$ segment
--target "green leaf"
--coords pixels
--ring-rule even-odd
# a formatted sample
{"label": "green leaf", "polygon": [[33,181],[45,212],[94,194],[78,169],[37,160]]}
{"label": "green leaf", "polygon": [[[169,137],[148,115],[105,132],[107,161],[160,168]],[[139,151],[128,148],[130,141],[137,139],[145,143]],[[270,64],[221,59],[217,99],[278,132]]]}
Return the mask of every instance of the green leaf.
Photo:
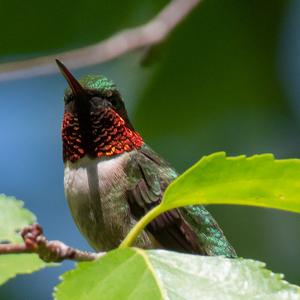
{"label": "green leaf", "polygon": [[78,300],[109,299],[128,299],[132,300],[136,299],[151,300],[156,299],[219,300],[229,299],[233,300],[244,299],[284,300],[291,299],[300,300],[299,288],[282,280],[282,276],[265,269],[263,263],[251,260],[241,259],[229,259],[221,257],[210,257],[191,255],[159,250],[144,251],[140,249],[128,249],[114,250],[98,261],[78,264],[77,268],[64,274],[62,283],[58,285],[55,294],[55,299],[60,300],[74,299]]}
{"label": "green leaf", "polygon": [[19,231],[26,226],[35,222],[36,218],[33,213],[23,207],[23,202],[15,199],[14,197],[10,197],[3,195],[5,194],[0,194],[0,242],[3,241],[14,243],[22,241]]}
{"label": "green leaf", "polygon": [[[35,222],[36,218],[32,213],[23,207],[23,202],[15,199],[14,197],[8,197],[2,194],[0,196],[0,243],[21,243],[22,239],[20,236],[19,231],[24,227]],[[0,285],[19,274],[28,274],[48,266],[53,266],[53,264],[48,264],[44,262],[35,254],[5,254],[0,256]]]}
{"label": "green leaf", "polygon": [[296,212],[300,213],[300,159],[295,159],[275,160],[272,154],[255,155],[251,157],[242,156],[234,157],[226,157],[225,152],[220,152],[208,156],[204,156],[201,160],[175,180],[167,189],[164,195],[161,209],[195,204],[226,204],[258,206],[278,209]]}
{"label": "green leaf", "polygon": [[55,294],[55,298],[60,300],[79,299],[144,299],[161,299],[161,291],[158,285],[157,280],[153,275],[153,271],[148,263],[147,259],[144,255],[144,251],[135,249],[135,250],[129,248],[122,251],[116,250],[109,253],[99,260],[92,262],[79,263],[76,269],[68,272],[62,276],[63,282],[57,288]]}
{"label": "green leaf", "polygon": [[48,266],[52,266],[55,264],[47,264],[40,259],[36,254],[8,254],[4,255],[0,255],[0,285],[4,284],[5,282],[19,274],[29,274],[39,270]]}

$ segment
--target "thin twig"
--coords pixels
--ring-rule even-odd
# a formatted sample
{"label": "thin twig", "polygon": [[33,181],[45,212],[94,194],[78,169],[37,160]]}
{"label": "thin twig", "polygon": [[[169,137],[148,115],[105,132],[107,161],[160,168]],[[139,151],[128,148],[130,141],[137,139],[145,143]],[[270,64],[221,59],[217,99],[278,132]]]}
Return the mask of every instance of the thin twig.
{"label": "thin twig", "polygon": [[28,247],[24,244],[0,244],[0,255],[3,254],[9,254],[26,253],[35,253],[35,250],[27,248]]}
{"label": "thin twig", "polygon": [[49,74],[57,72],[56,66],[53,62],[56,57],[63,60],[69,67],[73,69],[108,61],[120,56],[128,52],[157,44],[163,41],[170,33],[193,9],[202,0],[173,0],[155,17],[144,25],[123,31],[116,34],[103,41],[90,46],[85,47],[52,55],[35,58],[18,62],[6,63],[0,65],[0,81]]}
{"label": "thin twig", "polygon": [[40,258],[47,262],[60,262],[67,259],[77,261],[91,261],[96,259],[104,255],[106,253],[96,253],[83,251],[70,247],[63,243],[59,241],[48,241],[43,234],[42,226],[35,224],[24,228],[21,233],[22,237],[24,241],[24,244],[0,244],[0,255],[5,254],[28,253],[34,253],[38,254]]}

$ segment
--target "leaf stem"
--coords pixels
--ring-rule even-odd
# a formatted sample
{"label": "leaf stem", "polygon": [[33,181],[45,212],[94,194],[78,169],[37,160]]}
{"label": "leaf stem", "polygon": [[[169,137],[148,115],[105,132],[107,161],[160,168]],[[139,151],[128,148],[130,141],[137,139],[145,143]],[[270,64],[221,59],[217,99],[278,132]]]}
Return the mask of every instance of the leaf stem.
{"label": "leaf stem", "polygon": [[159,215],[168,209],[165,208],[167,207],[163,207],[161,203],[159,205],[155,207],[151,210],[143,217],[138,221],[136,225],[132,228],[120,245],[119,248],[123,248],[130,247],[134,242],[138,236],[147,225]]}

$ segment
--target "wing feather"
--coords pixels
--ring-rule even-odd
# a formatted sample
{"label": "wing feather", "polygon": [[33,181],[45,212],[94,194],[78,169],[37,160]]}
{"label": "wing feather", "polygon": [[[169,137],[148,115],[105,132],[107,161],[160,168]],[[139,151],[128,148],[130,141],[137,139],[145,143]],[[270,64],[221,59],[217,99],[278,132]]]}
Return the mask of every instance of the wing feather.
{"label": "wing feather", "polygon": [[[171,167],[154,154],[151,157],[151,152],[148,148],[146,156],[143,152],[137,152],[133,155],[129,164],[129,177],[133,179],[133,185],[128,191],[128,200],[132,214],[137,219],[139,219],[155,206],[160,203],[164,190],[177,175]],[[174,209],[159,216],[146,227],[160,244],[167,249],[185,252],[206,254],[199,241],[196,234],[188,223],[184,219],[179,209]]]}

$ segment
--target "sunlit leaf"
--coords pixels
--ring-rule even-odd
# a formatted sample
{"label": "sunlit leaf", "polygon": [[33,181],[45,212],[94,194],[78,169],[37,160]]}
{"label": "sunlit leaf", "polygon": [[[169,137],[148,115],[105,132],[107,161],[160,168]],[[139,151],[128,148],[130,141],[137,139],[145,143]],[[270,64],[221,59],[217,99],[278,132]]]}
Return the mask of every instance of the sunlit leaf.
{"label": "sunlit leaf", "polygon": [[[23,207],[23,202],[15,199],[14,197],[8,197],[2,194],[0,197],[0,244],[15,243],[21,243],[22,241],[19,233],[22,228],[36,221],[36,217],[28,210]],[[51,266],[51,264],[47,264],[40,259],[36,254],[7,254],[1,255],[0,253],[0,285],[19,274],[24,274],[31,273],[47,266]]]}
{"label": "sunlit leaf", "polygon": [[2,194],[0,196],[0,241],[4,241],[13,243],[18,242],[22,240],[19,233],[22,228],[26,226],[35,222],[36,218],[33,213],[23,207],[23,202],[15,199],[14,197],[8,197]]}
{"label": "sunlit leaf", "polygon": [[62,276],[63,282],[58,286],[54,297],[59,300],[78,299],[138,299],[161,299],[161,290],[157,283],[156,279],[153,275],[153,271],[148,263],[147,258],[142,250],[125,249],[124,251],[117,250],[109,253],[105,256],[97,261],[83,263],[79,263],[76,269],[68,272]]}
{"label": "sunlit leaf", "polygon": [[86,263],[80,263],[75,270],[65,273],[62,278],[63,282],[58,286],[55,295],[56,300],[74,299],[79,300],[87,299],[91,300],[96,299],[111,300],[128,299],[132,300],[177,299],[196,300],[200,299],[207,300],[222,300],[227,299],[234,300],[257,299],[284,300],[291,299],[296,300],[300,299],[299,288],[282,280],[282,276],[274,273],[264,268],[264,264],[256,261],[244,259],[229,259],[221,257],[209,257],[176,253],[167,251],[155,250],[148,251],[128,248],[111,252],[97,261]]}
{"label": "sunlit leaf", "polygon": [[47,264],[40,259],[36,254],[11,254],[7,255],[0,255],[0,285],[19,274],[29,274],[39,270],[47,266],[50,266],[50,264]]}
{"label": "sunlit leaf", "polygon": [[272,154],[255,155],[251,157],[242,156],[232,157],[226,157],[225,152],[220,152],[204,157],[197,163],[174,181],[168,188],[165,193],[162,207],[167,207],[180,206],[192,204],[228,204],[243,205],[260,206],[296,212],[300,212],[300,159],[275,160]]}

